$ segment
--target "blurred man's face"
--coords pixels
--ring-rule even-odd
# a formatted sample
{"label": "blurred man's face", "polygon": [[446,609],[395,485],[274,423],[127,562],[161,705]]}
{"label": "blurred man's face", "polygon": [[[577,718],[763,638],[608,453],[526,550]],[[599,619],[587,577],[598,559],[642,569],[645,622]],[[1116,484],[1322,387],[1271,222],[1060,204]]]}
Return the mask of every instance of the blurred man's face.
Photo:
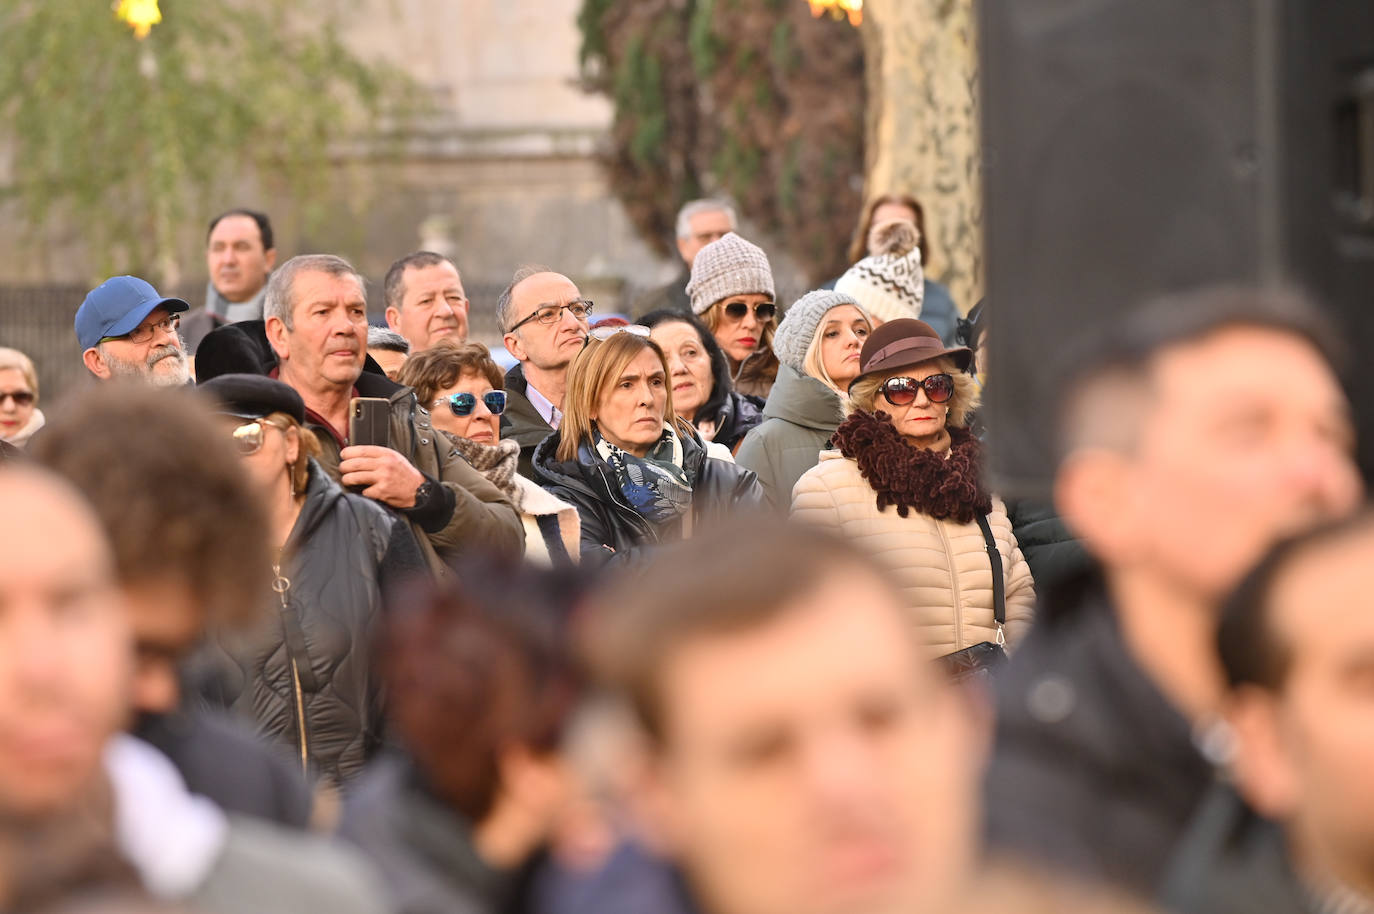
{"label": "blurred man's face", "polygon": [[126,712],[132,652],[125,610],[115,589],[109,552],[94,518],[75,496],[43,476],[12,471],[0,474],[0,503],[5,505],[6,521],[0,528],[0,815],[46,815],[69,801],[99,772],[103,746],[119,727]]}
{"label": "blurred man's face", "polygon": [[764,626],[737,633],[699,637],[672,653],[661,674],[664,722],[663,743],[652,766],[650,798],[666,840],[710,914],[873,914],[921,911],[963,874],[972,843],[980,749],[968,710],[920,658],[902,606],[865,572],[837,571],[822,586]]}
{"label": "blurred man's face", "polygon": [[1302,554],[1276,581],[1270,598],[1272,637],[1289,651],[1289,672],[1278,694],[1245,689],[1236,702],[1243,791],[1262,812],[1285,823],[1298,856],[1306,864],[1364,891],[1374,890],[1374,730],[1374,613],[1369,612],[1368,571],[1374,561],[1374,535],[1366,534]]}
{"label": "blurred man's face", "polygon": [[244,215],[230,215],[220,219],[210,234],[207,246],[207,265],[213,284],[220,295],[230,302],[239,303],[249,300],[262,289],[275,262],[276,249],[264,249],[261,232],[255,219]]}
{"label": "blurred man's face", "polygon": [[1122,482],[1127,515],[1120,522],[1130,529],[1128,548],[1114,560],[1148,567],[1175,586],[1212,602],[1220,599],[1276,538],[1352,512],[1361,500],[1362,484],[1352,458],[1354,437],[1347,403],[1331,370],[1311,344],[1286,332],[1252,327],[1226,328],[1198,342],[1169,349],[1158,357],[1151,402],[1139,438],[1139,450],[1130,459]]}
{"label": "blurred man's face", "polygon": [[723,210],[714,210],[694,214],[688,221],[690,232],[688,238],[677,238],[677,244],[680,255],[690,271],[696,255],[704,246],[719,239],[735,229],[730,213]]}
{"label": "blurred man's face", "polygon": [[388,325],[410,341],[412,352],[424,351],[443,338],[461,341],[467,338],[469,304],[457,269],[447,261],[432,266],[407,268],[402,274],[402,304],[400,308],[388,307],[385,314]]}

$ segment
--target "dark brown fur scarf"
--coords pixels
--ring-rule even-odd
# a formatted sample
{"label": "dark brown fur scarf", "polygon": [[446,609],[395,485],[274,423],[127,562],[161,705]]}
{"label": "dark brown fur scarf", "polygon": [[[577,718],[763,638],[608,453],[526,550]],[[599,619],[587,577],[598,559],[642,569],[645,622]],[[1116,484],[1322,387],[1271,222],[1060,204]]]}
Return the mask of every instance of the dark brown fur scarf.
{"label": "dark brown fur scarf", "polygon": [[879,512],[892,504],[904,519],[911,509],[938,519],[951,519],[961,523],[968,523],[991,510],[991,496],[982,486],[980,466],[981,445],[967,429],[950,429],[951,443],[948,457],[942,452],[933,452],[912,447],[896,430],[885,412],[870,413],[858,411],[845,420],[836,431],[833,440],[844,456],[855,460],[863,477],[876,492]]}

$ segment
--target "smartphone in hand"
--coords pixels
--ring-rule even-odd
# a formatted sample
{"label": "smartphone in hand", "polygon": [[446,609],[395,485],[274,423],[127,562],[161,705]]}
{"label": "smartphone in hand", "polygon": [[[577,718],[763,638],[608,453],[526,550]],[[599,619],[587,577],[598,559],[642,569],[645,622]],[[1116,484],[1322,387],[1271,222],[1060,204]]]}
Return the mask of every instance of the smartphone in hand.
{"label": "smartphone in hand", "polygon": [[366,398],[359,397],[350,399],[349,416],[349,445],[369,445],[389,447],[390,410],[391,406],[389,400],[382,398]]}

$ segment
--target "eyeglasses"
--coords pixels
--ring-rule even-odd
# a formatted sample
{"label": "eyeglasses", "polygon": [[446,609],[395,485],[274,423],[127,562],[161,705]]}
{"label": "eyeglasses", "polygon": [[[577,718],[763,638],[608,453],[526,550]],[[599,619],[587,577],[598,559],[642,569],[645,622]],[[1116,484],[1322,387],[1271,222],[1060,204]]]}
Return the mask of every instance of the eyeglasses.
{"label": "eyeglasses", "polygon": [[232,432],[232,439],[240,456],[249,456],[258,452],[262,448],[265,438],[265,427],[269,425],[280,429],[282,427],[264,418],[245,423],[234,428]]}
{"label": "eyeglasses", "polygon": [[651,333],[649,328],[642,325],[632,325],[623,324],[619,325],[609,325],[592,328],[589,332],[589,338],[604,341],[621,332],[625,332],[643,338],[649,338]]}
{"label": "eyeglasses", "polygon": [[[468,417],[473,413],[477,402],[477,396],[470,392],[459,392],[434,400],[432,405],[436,407],[446,402],[454,416],[461,417]],[[482,395],[481,400],[493,415],[500,415],[504,412],[507,402],[507,393],[502,390],[491,390]]]}
{"label": "eyeglasses", "polygon": [[888,403],[895,406],[905,406],[915,402],[918,390],[923,389],[931,403],[944,403],[951,399],[954,392],[954,379],[949,373],[937,373],[918,381],[914,378],[902,376],[890,378],[881,385],[880,390]]}
{"label": "eyeglasses", "polygon": [[105,342],[113,340],[126,340],[136,343],[142,343],[152,338],[156,332],[160,331],[174,334],[179,326],[180,318],[179,314],[173,314],[162,320],[141,326],[126,334],[121,336],[103,337],[100,342]]}
{"label": "eyeglasses", "polygon": [[[761,323],[765,323],[774,319],[777,312],[776,303],[766,302],[753,305],[753,312],[756,319]],[[723,306],[724,314],[733,320],[740,320],[744,318],[751,308],[743,302],[731,302]]]}
{"label": "eyeglasses", "polygon": [[22,407],[32,405],[36,399],[35,394],[31,391],[22,391],[16,391],[0,392],[0,404],[2,404],[8,399],[12,399],[17,407]]}
{"label": "eyeglasses", "polygon": [[506,332],[511,332],[532,321],[536,321],[541,324],[550,325],[557,322],[561,319],[562,311],[566,309],[580,322],[593,312],[594,304],[591,300],[583,299],[577,299],[564,304],[547,304],[541,305],[532,313],[509,328]]}

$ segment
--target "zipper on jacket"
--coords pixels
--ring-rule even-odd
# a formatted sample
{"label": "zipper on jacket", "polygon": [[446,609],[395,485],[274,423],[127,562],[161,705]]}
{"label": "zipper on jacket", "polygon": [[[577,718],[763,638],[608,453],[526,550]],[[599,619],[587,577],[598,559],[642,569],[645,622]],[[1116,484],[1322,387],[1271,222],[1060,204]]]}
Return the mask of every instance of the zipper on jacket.
{"label": "zipper on jacket", "polygon": [[[290,660],[295,707],[299,749],[303,775],[309,777],[309,756],[308,739],[302,686],[298,662],[288,643],[283,645]],[[273,565],[274,577],[273,588],[279,595],[284,613],[289,611],[287,594],[290,588],[290,581],[281,574],[280,565]]]}
{"label": "zipper on jacket", "polygon": [[611,497],[611,503],[619,509],[623,509],[622,513],[640,527],[640,529],[656,543],[660,542],[657,531],[628,503],[620,501],[616,496],[620,488],[607,478],[605,470],[600,467],[596,467],[601,479]]}

